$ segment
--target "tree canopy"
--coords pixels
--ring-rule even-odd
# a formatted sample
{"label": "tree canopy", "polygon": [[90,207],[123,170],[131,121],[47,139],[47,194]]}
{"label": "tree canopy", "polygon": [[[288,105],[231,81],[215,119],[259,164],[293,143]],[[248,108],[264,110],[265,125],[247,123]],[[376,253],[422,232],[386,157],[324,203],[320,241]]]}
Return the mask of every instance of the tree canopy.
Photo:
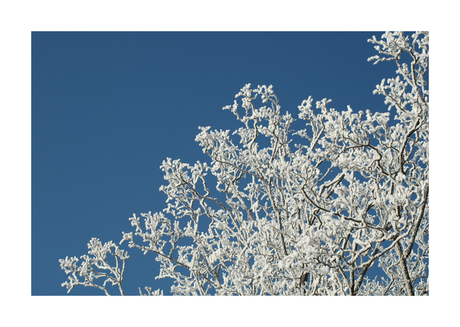
{"label": "tree canopy", "polygon": [[[427,295],[429,290],[428,265],[429,251],[428,242],[429,170],[428,151],[429,101],[428,80],[429,32],[418,32],[408,36],[401,32],[387,32],[378,39],[374,37],[370,40],[378,54],[368,59],[375,64],[391,60],[396,66],[396,77],[382,79],[373,92],[382,95],[388,112],[354,112],[350,106],[342,112],[329,107],[330,99],[315,101],[310,96],[299,105],[298,119],[294,119],[290,113],[282,111],[272,85],[252,87],[248,83],[237,93],[234,102],[223,109],[231,112],[242,125],[238,130],[212,130],[210,126],[201,127],[196,140],[210,161],[191,164],[167,158],[161,166],[166,182],[160,189],[167,197],[165,210],[154,213],[143,213],[130,218],[134,231],[124,232],[119,245],[113,242],[103,243],[95,237],[88,244],[88,255],[60,259],[61,268],[71,276],[63,285],[70,291],[77,285],[96,287],[109,296],[107,283],[117,286],[123,296],[123,275],[128,253],[119,247],[124,244],[147,253],[153,253],[161,265],[156,278],[170,278],[175,282],[170,291],[177,295]],[[163,292],[147,287],[139,290],[140,294],[159,295]]]}

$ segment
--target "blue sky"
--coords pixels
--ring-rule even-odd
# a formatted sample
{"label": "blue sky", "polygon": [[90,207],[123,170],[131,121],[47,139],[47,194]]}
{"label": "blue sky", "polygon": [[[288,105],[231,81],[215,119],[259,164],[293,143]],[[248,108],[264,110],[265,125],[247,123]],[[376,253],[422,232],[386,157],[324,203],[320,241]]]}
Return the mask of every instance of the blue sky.
{"label": "blue sky", "polygon": [[[238,125],[233,115],[221,107],[233,103],[234,95],[247,83],[272,85],[283,109],[297,116],[297,106],[310,95],[317,101],[325,97],[333,100],[330,106],[340,110],[349,105],[355,110],[387,111],[382,97],[371,93],[382,78],[394,76],[395,66],[391,63],[374,65],[366,59],[376,53],[368,40],[373,35],[380,36],[382,32],[243,32],[155,32],[149,33],[85,32],[32,32],[32,295],[66,295],[66,289],[59,286],[68,278],[59,266],[58,259],[68,256],[79,256],[87,252],[87,241],[96,236],[103,242],[111,240],[118,243],[123,232],[132,231],[128,218],[134,213],[162,211],[166,198],[158,189],[164,182],[159,165],[167,157],[192,163],[198,160],[207,160],[194,140],[200,126],[210,126],[214,129],[236,129]],[[169,293],[169,282],[154,280],[157,266],[152,255],[144,255],[135,249],[127,249],[131,257],[127,262],[124,286],[126,294],[138,294],[138,287],[164,288],[165,294]],[[77,287],[70,294],[103,294],[97,289]]]}

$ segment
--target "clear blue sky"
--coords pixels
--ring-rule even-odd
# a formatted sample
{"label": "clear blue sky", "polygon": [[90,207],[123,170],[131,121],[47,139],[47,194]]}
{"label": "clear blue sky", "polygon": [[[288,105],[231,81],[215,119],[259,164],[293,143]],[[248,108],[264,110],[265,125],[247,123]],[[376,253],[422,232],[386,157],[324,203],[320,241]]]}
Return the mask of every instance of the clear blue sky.
{"label": "clear blue sky", "polygon": [[[382,78],[394,76],[395,66],[391,63],[374,65],[366,59],[375,54],[374,46],[366,41],[374,35],[381,36],[382,32],[330,33],[311,32],[241,33],[226,32],[82,33],[32,32],[32,295],[66,295],[66,289],[60,286],[68,277],[60,268],[58,259],[68,256],[79,256],[87,252],[87,242],[94,236],[105,242],[112,240],[118,244],[123,232],[132,231],[128,218],[134,213],[162,211],[166,198],[158,189],[164,182],[159,165],[167,157],[192,163],[205,158],[194,139],[199,126],[210,126],[214,129],[234,129],[238,127],[233,115],[221,107],[233,103],[234,96],[245,83],[273,85],[282,107],[297,117],[297,106],[310,95],[317,101],[325,97],[333,100],[330,106],[342,111],[348,104],[355,110],[387,111],[382,97],[371,93]],[[138,294],[138,287],[164,288],[165,294],[169,293],[169,282],[155,279],[157,265],[152,254],[144,256],[138,249],[127,249],[131,257],[127,262],[124,286],[126,294]],[[76,287],[70,294],[103,294],[97,289]]]}

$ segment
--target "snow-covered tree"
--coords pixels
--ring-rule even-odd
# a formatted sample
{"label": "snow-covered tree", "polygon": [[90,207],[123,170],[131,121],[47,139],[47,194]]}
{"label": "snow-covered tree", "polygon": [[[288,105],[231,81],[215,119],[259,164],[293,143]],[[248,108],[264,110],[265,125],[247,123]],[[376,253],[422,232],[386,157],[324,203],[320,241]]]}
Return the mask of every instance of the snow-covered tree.
{"label": "snow-covered tree", "polygon": [[[314,103],[311,97],[301,102],[297,121],[288,113],[283,113],[272,86],[244,86],[236,96],[234,103],[223,108],[233,113],[242,126],[233,132],[201,127],[196,139],[209,161],[189,164],[167,158],[161,166],[167,183],[159,189],[167,195],[167,208],[157,213],[145,213],[129,218],[135,231],[124,233],[121,241],[146,253],[152,252],[161,265],[156,278],[171,278],[174,282],[170,292],[180,295],[427,295],[429,290],[428,275],[428,210],[429,202],[428,127],[429,95],[427,79],[429,50],[429,32],[418,32],[408,36],[401,32],[387,32],[379,39],[369,39],[379,54],[368,59],[375,62],[392,61],[397,65],[396,77],[381,80],[373,92],[384,96],[388,113],[355,112],[348,106],[347,110],[339,111],[327,107],[331,100],[323,99]],[[118,285],[121,295],[124,268],[128,254],[112,242],[104,244],[93,238],[88,245],[89,253],[81,257],[82,263],[76,257],[60,259],[61,267],[71,277],[63,284],[69,291],[76,285],[97,287],[107,294],[106,283]],[[146,287],[140,294],[159,295],[163,292]],[[107,261],[107,255],[114,257],[115,266]],[[302,122],[300,130],[292,127]]]}

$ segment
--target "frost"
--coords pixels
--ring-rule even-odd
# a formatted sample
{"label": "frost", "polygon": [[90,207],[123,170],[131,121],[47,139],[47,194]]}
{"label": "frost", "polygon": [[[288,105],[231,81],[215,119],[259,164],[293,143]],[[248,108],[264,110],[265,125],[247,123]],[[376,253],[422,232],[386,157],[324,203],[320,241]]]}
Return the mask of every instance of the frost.
{"label": "frost", "polygon": [[[171,278],[174,282],[171,293],[178,295],[423,295],[428,293],[428,194],[429,190],[428,113],[429,107],[426,74],[428,67],[428,33],[416,33],[410,38],[399,32],[386,32],[379,40],[375,37],[369,40],[379,54],[369,58],[374,64],[389,61],[397,66],[395,77],[382,79],[373,92],[382,96],[389,112],[374,113],[369,110],[354,113],[351,105],[342,111],[330,107],[331,100],[326,98],[315,102],[316,110],[312,110],[313,98],[309,97],[298,106],[301,129],[296,129],[291,113],[282,111],[273,86],[245,84],[236,95],[233,104],[223,107],[234,115],[241,125],[237,130],[213,130],[210,126],[200,127],[196,140],[210,160],[191,164],[168,158],[161,165],[165,182],[159,189],[166,195],[166,206],[162,212],[134,215],[129,219],[134,230],[123,234],[120,243],[154,256],[161,266],[156,278]],[[63,285],[70,291],[76,285],[97,287],[107,294],[106,282],[118,286],[121,295],[123,275],[127,253],[111,241],[104,244],[94,237],[88,244],[88,255],[60,259],[61,269],[70,276]],[[379,280],[368,275],[370,267],[377,267],[385,277]],[[146,287],[139,294],[162,295],[162,291]],[[401,55],[405,51],[413,63],[401,62]]]}

